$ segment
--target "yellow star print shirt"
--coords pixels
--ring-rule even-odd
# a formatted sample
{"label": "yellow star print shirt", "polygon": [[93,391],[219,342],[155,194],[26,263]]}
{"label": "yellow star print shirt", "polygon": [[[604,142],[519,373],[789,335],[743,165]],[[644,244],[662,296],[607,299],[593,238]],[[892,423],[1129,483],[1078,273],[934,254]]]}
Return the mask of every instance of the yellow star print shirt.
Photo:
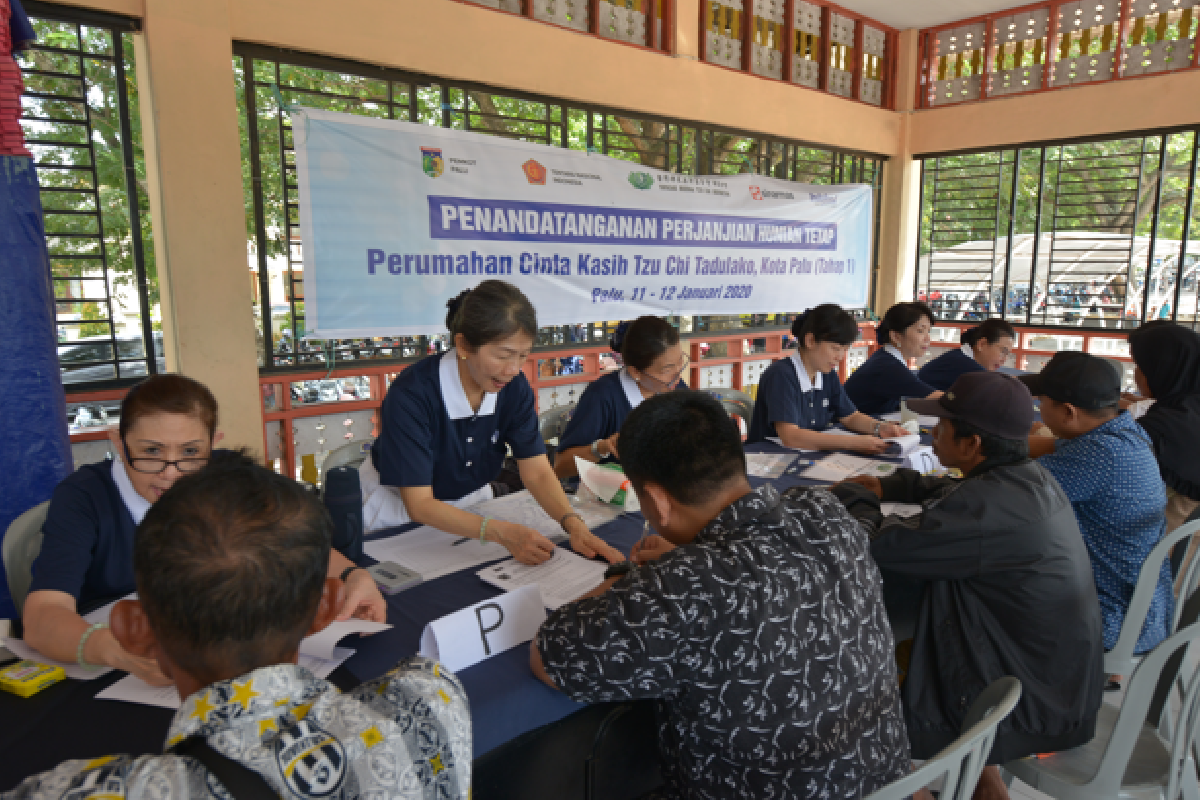
{"label": "yellow star print shirt", "polygon": [[[215,683],[187,698],[173,720],[166,744],[168,749],[192,736],[203,736],[211,748],[261,774],[283,800],[355,800],[359,798],[468,798],[471,777],[472,741],[467,695],[456,677],[433,661],[417,657],[404,660],[392,671],[345,694],[296,664],[265,667],[233,680]],[[52,771],[29,777],[12,792],[0,793],[0,800],[115,800],[122,798],[156,800],[231,800],[223,786],[196,760],[168,753],[160,756],[113,756],[87,761],[67,761]]]}

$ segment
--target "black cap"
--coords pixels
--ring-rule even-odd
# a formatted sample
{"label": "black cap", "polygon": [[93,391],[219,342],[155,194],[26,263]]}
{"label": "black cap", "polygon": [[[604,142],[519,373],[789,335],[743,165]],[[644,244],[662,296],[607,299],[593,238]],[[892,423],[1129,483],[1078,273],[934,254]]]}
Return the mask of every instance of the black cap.
{"label": "black cap", "polygon": [[1014,377],[997,372],[979,371],[962,374],[940,399],[907,399],[907,408],[920,414],[962,421],[981,431],[1004,439],[1019,440],[1028,437],[1034,418],[1033,400],[1030,392],[1023,383]]}
{"label": "black cap", "polygon": [[1122,376],[1112,364],[1103,358],[1081,352],[1061,352],[1054,355],[1038,374],[1024,375],[1020,378],[1034,396],[1045,396],[1061,403],[1067,403],[1085,410],[1095,410],[1117,406],[1120,398]]}

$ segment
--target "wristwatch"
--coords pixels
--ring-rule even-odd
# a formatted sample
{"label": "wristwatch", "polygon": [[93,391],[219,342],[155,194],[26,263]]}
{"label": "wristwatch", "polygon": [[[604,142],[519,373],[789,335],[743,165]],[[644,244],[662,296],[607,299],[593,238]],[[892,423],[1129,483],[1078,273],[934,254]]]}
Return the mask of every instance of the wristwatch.
{"label": "wristwatch", "polygon": [[341,574],[340,578],[343,583],[346,581],[351,572],[355,570],[363,569],[362,567],[355,565],[351,565],[344,570]]}
{"label": "wristwatch", "polygon": [[598,458],[602,458],[602,457],[599,451],[599,445],[602,439],[597,439],[592,442],[590,448],[591,452],[594,457]]}
{"label": "wristwatch", "polygon": [[628,560],[609,565],[604,574],[604,579],[623,576],[632,570],[633,566],[632,562]]}

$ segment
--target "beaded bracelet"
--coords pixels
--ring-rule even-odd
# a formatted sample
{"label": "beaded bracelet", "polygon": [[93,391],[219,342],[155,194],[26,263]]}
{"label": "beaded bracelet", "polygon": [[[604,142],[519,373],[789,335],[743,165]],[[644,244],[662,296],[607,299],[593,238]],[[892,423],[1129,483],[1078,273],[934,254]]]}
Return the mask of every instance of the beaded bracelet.
{"label": "beaded bracelet", "polygon": [[91,625],[82,635],[79,641],[77,648],[76,660],[78,665],[86,669],[99,669],[101,665],[94,665],[87,662],[84,658],[84,650],[86,643],[93,633],[99,630],[109,628],[109,624],[102,622]]}
{"label": "beaded bracelet", "polygon": [[565,514],[560,518],[559,523],[561,528],[566,532],[565,524],[565,520],[572,517],[577,518],[586,525],[586,522],[580,514],[572,511]]}
{"label": "beaded bracelet", "polygon": [[485,536],[486,531],[486,527],[488,523],[492,518],[489,516],[484,516],[481,523],[479,535],[479,540],[481,544],[487,543]]}

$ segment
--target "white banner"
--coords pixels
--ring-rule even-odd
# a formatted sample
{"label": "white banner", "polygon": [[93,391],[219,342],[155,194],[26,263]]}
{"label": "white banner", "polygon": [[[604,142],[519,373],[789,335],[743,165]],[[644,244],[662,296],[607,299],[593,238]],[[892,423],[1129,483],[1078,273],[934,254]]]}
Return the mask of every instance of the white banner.
{"label": "white banner", "polygon": [[828,301],[855,308],[866,305],[873,210],[871,187],[858,185],[812,186],[756,175],[690,176],[661,171],[605,156],[410,123],[298,108],[293,111],[306,284],[307,335],[337,338],[430,333],[444,330],[445,300],[492,276],[515,283],[534,303],[541,326],[633,318],[645,314],[729,314],[794,312]]}

